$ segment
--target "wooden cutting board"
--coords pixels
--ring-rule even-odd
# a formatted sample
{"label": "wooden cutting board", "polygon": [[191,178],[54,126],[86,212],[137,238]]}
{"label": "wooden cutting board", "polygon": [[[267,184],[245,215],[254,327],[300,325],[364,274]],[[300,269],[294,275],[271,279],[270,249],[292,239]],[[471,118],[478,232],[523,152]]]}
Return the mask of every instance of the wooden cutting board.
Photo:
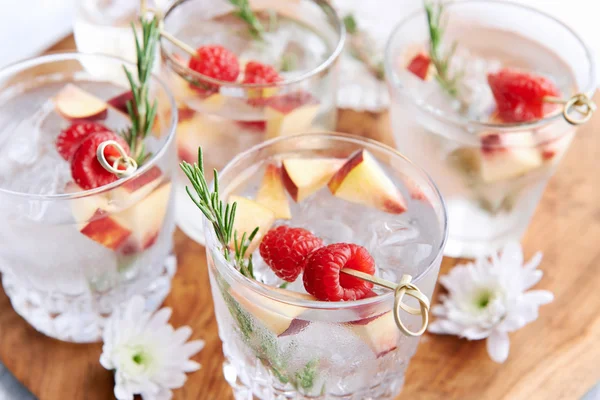
{"label": "wooden cutting board", "polygon": [[[453,337],[425,335],[408,369],[405,387],[399,399],[428,400],[440,399],[481,400],[580,399],[600,378],[600,345],[596,344],[600,336],[600,227],[600,188],[597,174],[600,157],[600,115],[596,115],[591,122],[580,130],[556,175],[551,180],[524,241],[526,258],[539,250],[545,252],[542,265],[545,275],[538,288],[552,291],[556,297],[554,303],[541,307],[540,319],[511,335],[510,356],[506,363],[499,366],[488,359],[484,342],[470,342]],[[39,334],[13,311],[5,294],[0,291],[0,358],[11,372],[41,400],[104,400],[112,398],[113,382],[111,373],[103,369],[98,362],[102,345],[79,345],[60,342]],[[190,375],[184,388],[175,391],[175,400],[232,399],[232,394],[222,375],[221,365],[223,360],[210,291],[204,249],[179,231],[175,234],[175,250],[180,265],[173,282],[173,289],[164,304],[173,308],[172,323],[176,326],[187,324],[193,328],[195,338],[206,340],[206,346],[195,359],[202,364],[202,369]],[[390,141],[388,115],[341,111],[337,130]],[[441,273],[446,273],[458,261],[445,258]],[[70,37],[54,49],[75,48]]]}

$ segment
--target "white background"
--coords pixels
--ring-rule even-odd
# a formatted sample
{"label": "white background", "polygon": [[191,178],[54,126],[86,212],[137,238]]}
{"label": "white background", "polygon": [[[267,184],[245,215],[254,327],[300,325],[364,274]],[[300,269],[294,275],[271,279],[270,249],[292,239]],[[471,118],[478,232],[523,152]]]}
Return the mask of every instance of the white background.
{"label": "white background", "polygon": [[[1,0],[0,21],[0,66],[39,53],[70,32],[73,18],[73,9],[76,2],[82,0]],[[573,27],[589,44],[595,50],[596,54],[600,54],[600,1],[596,0],[515,0],[518,2],[536,7],[557,17]],[[398,4],[405,5],[407,12],[421,5],[421,0],[396,0]],[[380,0],[359,0],[362,2],[367,1],[376,5]],[[393,18],[401,19],[403,15],[393,15]]]}

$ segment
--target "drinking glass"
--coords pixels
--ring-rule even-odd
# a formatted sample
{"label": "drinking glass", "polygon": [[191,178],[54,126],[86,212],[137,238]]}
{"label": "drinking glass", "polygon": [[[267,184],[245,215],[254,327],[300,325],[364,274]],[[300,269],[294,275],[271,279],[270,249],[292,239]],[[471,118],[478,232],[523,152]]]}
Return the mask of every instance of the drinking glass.
{"label": "drinking glass", "polygon": [[[225,82],[201,74],[187,67],[191,56],[163,37],[161,43],[165,75],[174,93],[179,109],[179,123],[177,129],[177,144],[179,159],[189,161],[195,160],[198,146],[204,148],[205,168],[219,170],[234,156],[267,139],[316,130],[332,130],[336,123],[336,63],[344,44],[345,32],[343,25],[332,7],[324,0],[274,1],[262,1],[250,2],[253,10],[266,29],[262,40],[255,40],[248,32],[247,24],[233,13],[235,9],[228,0],[186,0],[176,2],[165,12],[164,31],[194,48],[207,45],[221,45],[235,54],[239,60],[242,73],[236,82]],[[256,61],[275,67],[282,79],[276,83],[256,84],[241,83],[245,63]],[[189,217],[194,205],[185,200],[184,184],[180,184],[177,189],[181,194],[177,210],[177,224],[192,238],[202,241],[202,226]],[[203,88],[217,88],[208,93]]]}
{"label": "drinking glass", "polygon": [[165,85],[155,77],[150,79],[149,93],[157,101],[158,109],[152,134],[143,141],[152,156],[130,176],[92,190],[82,190],[73,181],[69,162],[62,158],[57,149],[56,140],[59,133],[73,122],[96,121],[115,132],[130,125],[129,117],[116,107],[129,87],[123,69],[135,70],[136,66],[111,56],[76,53],[57,53],[27,60],[5,67],[0,73],[0,216],[3,222],[0,228],[0,265],[3,286],[15,310],[37,330],[51,337],[71,342],[92,342],[100,339],[105,321],[115,307],[133,295],[143,295],[149,309],[156,309],[169,291],[171,278],[176,268],[172,240],[174,228],[172,181],[176,168],[174,134],[176,123],[176,110],[174,102]]}
{"label": "drinking glass", "polygon": [[[253,255],[255,280],[243,276],[225,257],[211,225],[205,221],[205,236],[210,279],[219,331],[226,360],[223,367],[224,374],[237,399],[268,399],[283,398],[306,399],[388,399],[400,393],[408,364],[417,347],[418,337],[404,336],[397,328],[392,313],[395,294],[374,288],[373,296],[362,300],[331,302],[318,301],[304,291],[302,275],[285,288],[255,250]],[[434,184],[423,171],[392,149],[375,141],[337,133],[318,133],[277,138],[258,145],[238,155],[223,169],[219,179],[222,197],[240,196],[249,199],[274,184],[272,170],[281,162],[291,174],[290,158],[297,167],[306,161],[314,166],[322,162],[343,164],[349,156],[360,154],[370,163],[376,160],[406,200],[406,212],[390,213],[333,196],[325,185],[297,203],[287,196],[292,218],[275,223],[308,229],[323,240],[325,244],[344,242],[362,245],[370,252],[377,266],[376,275],[395,282],[404,274],[411,274],[415,285],[430,299],[437,278],[446,236],[446,215],[442,199]],[[246,219],[259,225],[260,213],[243,210],[248,201],[237,198],[236,224],[243,224]],[[406,314],[401,317],[412,331],[421,325],[420,317]],[[358,189],[366,182],[349,172],[343,179]],[[302,167],[295,171],[302,174]]]}
{"label": "drinking glass", "polygon": [[393,32],[386,48],[386,73],[392,98],[391,118],[397,148],[424,168],[438,184],[447,204],[450,228],[446,256],[474,257],[491,253],[512,240],[519,240],[525,232],[546,185],[575,135],[576,126],[568,123],[558,109],[541,119],[530,122],[503,124],[491,118],[483,120],[471,115],[488,111],[494,100],[486,79],[487,73],[506,67],[526,70],[552,78],[566,100],[578,92],[591,98],[596,86],[596,64],[588,48],[572,30],[551,16],[522,5],[500,1],[455,1],[445,5],[444,52],[454,40],[458,45],[453,61],[456,69],[462,73],[461,84],[468,88],[468,112],[456,112],[460,105],[444,94],[435,79],[421,80],[407,71],[407,61],[419,51],[428,51],[429,35],[426,14],[421,10],[404,19]]}

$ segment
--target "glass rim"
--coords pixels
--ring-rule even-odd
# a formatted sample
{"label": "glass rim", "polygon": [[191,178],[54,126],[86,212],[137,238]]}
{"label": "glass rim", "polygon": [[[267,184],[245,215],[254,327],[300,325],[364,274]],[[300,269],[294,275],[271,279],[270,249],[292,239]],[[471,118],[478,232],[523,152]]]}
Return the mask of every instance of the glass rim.
{"label": "glass rim", "polygon": [[[397,76],[391,55],[394,41],[406,24],[425,14],[424,8],[419,8],[402,19],[394,28],[387,41],[384,52],[384,58],[385,72],[392,90],[397,90],[411,100],[414,105],[446,123],[450,123],[455,125],[468,126],[484,129],[491,129],[501,132],[508,132],[517,130],[538,128],[563,118],[562,111],[556,111],[543,118],[528,122],[504,123],[484,122],[469,118],[453,116],[439,109],[415,100],[414,96],[408,95],[402,88],[401,80]],[[509,7],[538,14],[560,26],[572,35],[584,51],[590,66],[588,73],[588,86],[579,90],[591,99],[596,90],[597,71],[594,53],[582,38],[569,26],[555,17],[545,12],[530,6],[501,0],[458,0],[445,3],[446,8],[468,4],[491,4]]]}
{"label": "glass rim", "polygon": [[[421,175],[433,189],[433,193],[441,207],[442,217],[439,222],[442,228],[441,240],[435,251],[435,256],[429,264],[413,277],[411,283],[418,283],[439,261],[440,257],[443,257],[443,252],[448,236],[448,217],[446,205],[439,189],[428,173],[394,148],[380,142],[368,138],[342,133],[326,131],[321,131],[303,134],[274,138],[252,147],[234,157],[220,172],[220,178],[227,173],[231,167],[260,150],[285,142],[304,138],[329,139],[360,144],[368,144],[386,152],[390,156],[402,159],[411,169]],[[203,215],[203,223],[206,240],[206,252],[211,252],[212,256],[218,259],[218,263],[224,266],[226,272],[239,285],[259,295],[287,304],[305,308],[324,310],[339,310],[368,305],[379,305],[394,299],[394,291],[388,291],[384,294],[359,300],[330,302],[325,301],[301,299],[281,293],[267,285],[242,275],[223,255],[220,251],[213,252],[208,240],[216,240],[214,229]]]}
{"label": "glass rim", "polygon": [[[29,199],[34,200],[55,201],[68,200],[82,198],[99,194],[109,191],[118,187],[150,170],[156,163],[158,159],[162,158],[167,149],[175,137],[175,130],[177,123],[177,110],[174,98],[167,85],[156,74],[152,73],[152,80],[159,85],[166,95],[171,109],[171,114],[169,123],[168,134],[163,144],[157,152],[147,161],[131,175],[117,180],[109,184],[93,189],[71,193],[51,194],[47,195],[26,193],[8,190],[0,187],[0,194]],[[32,57],[17,61],[0,68],[0,79],[25,70],[29,68],[53,62],[62,61],[77,60],[88,57],[104,59],[119,63],[130,68],[137,68],[136,65],[119,57],[105,54],[87,52],[71,51],[58,51],[39,56]]]}
{"label": "glass rim", "polygon": [[[159,41],[162,58],[166,58],[168,67],[175,70],[171,65],[176,65],[179,69],[184,70],[186,74],[208,83],[216,84],[221,87],[236,88],[266,88],[287,86],[304,81],[316,75],[330,67],[338,59],[342,52],[346,41],[346,29],[336,10],[325,0],[302,0],[315,3],[325,9],[335,17],[336,28],[339,38],[335,47],[329,56],[316,67],[296,76],[273,83],[263,83],[247,84],[235,82],[224,81],[207,76],[191,69],[186,65],[179,63],[171,53],[166,50],[164,43],[169,41],[161,37]],[[164,14],[163,21],[163,25],[170,13],[179,6],[191,0],[177,0],[170,6]]]}

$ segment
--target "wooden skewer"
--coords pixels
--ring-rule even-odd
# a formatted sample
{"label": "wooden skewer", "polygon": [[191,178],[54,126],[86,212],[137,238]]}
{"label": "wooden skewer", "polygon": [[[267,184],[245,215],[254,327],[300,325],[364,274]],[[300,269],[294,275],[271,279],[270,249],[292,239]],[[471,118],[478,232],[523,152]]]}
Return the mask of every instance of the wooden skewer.
{"label": "wooden skewer", "polygon": [[[416,337],[422,335],[427,328],[429,320],[428,314],[430,306],[429,300],[412,282],[412,276],[403,274],[398,284],[353,269],[343,268],[341,272],[386,288],[394,291],[394,304],[393,311],[394,319],[398,328],[406,335]],[[402,321],[400,313],[400,308],[411,315],[420,315],[422,320],[419,331],[413,331],[407,328]],[[416,299],[419,303],[419,308],[411,307],[401,301],[405,295]]]}
{"label": "wooden skewer", "polygon": [[198,56],[196,50],[182,41],[178,39],[169,33],[161,29],[160,31],[160,35],[179,48],[190,55],[192,57]]}

